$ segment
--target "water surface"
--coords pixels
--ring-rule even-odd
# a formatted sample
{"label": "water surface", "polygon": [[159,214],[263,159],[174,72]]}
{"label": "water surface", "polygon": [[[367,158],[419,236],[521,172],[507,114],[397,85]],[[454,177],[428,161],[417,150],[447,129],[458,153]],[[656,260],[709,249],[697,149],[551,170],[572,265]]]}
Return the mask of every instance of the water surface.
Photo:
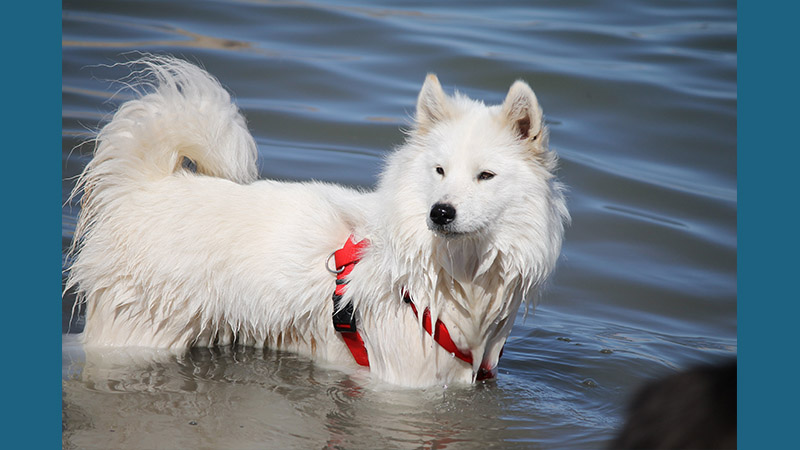
{"label": "water surface", "polygon": [[385,153],[400,143],[426,72],[435,72],[448,92],[456,89],[488,103],[500,103],[514,79],[528,80],[544,108],[553,146],[561,157],[560,178],[570,187],[568,198],[572,218],[558,270],[534,315],[518,318],[502,359],[498,379],[472,387],[441,387],[414,392],[375,385],[361,374],[343,371],[286,353],[248,349],[195,350],[181,355],[116,351],[87,359],[74,339],[82,318],[70,316],[72,296],[64,297],[63,437],[66,448],[602,448],[622,424],[625,400],[643,382],[699,363],[719,361],[737,354],[736,21],[735,1],[673,2],[663,5],[641,0],[592,2],[570,0],[524,5],[520,2],[465,2],[454,8],[429,2],[117,1],[63,1],[63,239],[65,260],[78,209],[68,198],[74,179],[91,156],[91,146],[81,144],[129,94],[110,81],[126,75],[122,68],[106,66],[133,58],[132,51],[178,54],[205,67],[233,93],[258,144],[261,176],[289,180],[315,179],[372,188]]}

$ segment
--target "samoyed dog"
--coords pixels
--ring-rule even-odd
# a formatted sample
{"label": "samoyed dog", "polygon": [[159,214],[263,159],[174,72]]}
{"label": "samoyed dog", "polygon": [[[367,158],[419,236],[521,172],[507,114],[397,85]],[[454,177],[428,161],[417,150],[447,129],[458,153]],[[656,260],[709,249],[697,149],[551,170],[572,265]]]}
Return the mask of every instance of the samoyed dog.
{"label": "samoyed dog", "polygon": [[257,181],[257,147],[242,115],[216,79],[189,62],[163,56],[146,56],[132,64],[140,67],[136,98],[123,104],[97,135],[94,156],[81,175],[73,193],[82,197],[67,288],[74,288],[86,308],[83,347],[141,347],[181,350],[194,346],[244,345],[285,350],[341,365],[364,366],[379,380],[407,387],[468,383],[494,376],[505,343],[523,300],[535,305],[538,292],[556,266],[568,213],[561,185],[554,175],[558,158],[548,147],[548,133],[536,95],[523,80],[513,83],[502,105],[488,106],[459,94],[446,95],[435,75],[428,75],[418,97],[414,122],[406,142],[388,156],[375,191],[366,192],[320,182]]}

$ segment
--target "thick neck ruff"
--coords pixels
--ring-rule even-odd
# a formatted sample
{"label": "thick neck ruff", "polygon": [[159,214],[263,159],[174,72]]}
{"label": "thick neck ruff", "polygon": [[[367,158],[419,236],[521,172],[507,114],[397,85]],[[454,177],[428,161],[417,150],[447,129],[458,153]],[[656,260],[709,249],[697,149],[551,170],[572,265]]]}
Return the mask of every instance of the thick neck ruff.
{"label": "thick neck ruff", "polygon": [[[335,261],[335,270],[328,267],[329,271],[336,274],[336,286],[332,296],[333,304],[333,311],[332,318],[334,329],[339,332],[356,362],[362,366],[369,367],[369,360],[368,353],[363,340],[357,329],[354,306],[350,301],[344,305],[340,304],[348,282],[347,277],[361,258],[362,251],[371,243],[366,239],[356,242],[354,236],[350,235],[342,248],[331,254]],[[459,349],[451,337],[448,328],[441,320],[437,319],[435,327],[432,326],[431,316],[429,308],[424,309],[422,321],[422,325],[425,331],[446,351],[469,365],[473,365],[473,357],[471,351]],[[496,373],[495,367],[488,367],[488,363],[482,363],[476,377],[477,380],[493,378]],[[403,296],[403,301],[410,306],[411,312],[418,318],[418,311],[409,292],[404,289]]]}

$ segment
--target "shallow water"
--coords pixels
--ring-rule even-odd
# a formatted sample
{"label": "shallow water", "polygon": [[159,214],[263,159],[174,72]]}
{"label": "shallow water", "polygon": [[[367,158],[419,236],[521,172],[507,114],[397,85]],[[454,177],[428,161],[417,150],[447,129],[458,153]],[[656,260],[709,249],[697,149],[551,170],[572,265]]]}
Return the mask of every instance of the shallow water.
{"label": "shallow water", "polygon": [[[448,92],[456,89],[488,103],[500,103],[515,78],[529,81],[543,106],[551,133],[550,144],[561,156],[560,178],[568,185],[573,225],[568,229],[559,268],[534,315],[518,319],[505,350],[497,379],[475,386],[406,391],[375,385],[359,373],[346,372],[285,353],[247,349],[194,350],[183,355],[112,352],[86,359],[72,334],[63,335],[63,440],[67,448],[601,448],[622,424],[626,398],[645,381],[698,363],[719,361],[737,354],[736,2],[670,2],[668,7],[645,1],[578,2],[571,0],[522,7],[516,2],[470,2],[455,8],[420,2],[176,2],[63,2],[63,195],[66,202],[74,177],[88,161],[92,148],[80,144],[128,95],[110,81],[126,74],[119,68],[101,66],[133,58],[131,51],[170,53],[201,63],[234,94],[259,145],[261,177],[298,180],[318,179],[365,187],[374,185],[383,154],[399,143],[426,72],[436,72]],[[65,253],[72,236],[78,206],[65,203],[62,230]],[[81,330],[80,316],[70,325],[71,296],[64,298],[64,333]]]}

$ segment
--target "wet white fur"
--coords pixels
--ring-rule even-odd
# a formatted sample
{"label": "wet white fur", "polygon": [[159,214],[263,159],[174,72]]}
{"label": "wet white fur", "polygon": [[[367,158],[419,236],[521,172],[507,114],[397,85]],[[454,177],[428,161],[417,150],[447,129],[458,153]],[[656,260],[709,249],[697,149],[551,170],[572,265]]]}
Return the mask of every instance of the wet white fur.
{"label": "wet white fur", "polygon": [[[481,363],[494,368],[523,299],[533,299],[553,269],[560,251],[564,225],[569,219],[560,185],[554,177],[556,157],[547,147],[547,133],[536,97],[525,82],[515,82],[502,105],[488,106],[460,95],[446,96],[435,76],[429,75],[419,95],[415,125],[404,144],[389,156],[375,192],[363,192],[321,182],[256,181],[257,148],[243,118],[225,90],[207,72],[179,59],[149,56],[136,62],[149,82],[136,85],[138,97],[123,104],[97,137],[96,149],[74,192],[83,194],[68,285],[76,287],[87,313],[83,340],[85,347],[149,347],[182,350],[188,347],[239,344],[277,348],[344,365],[356,365],[331,323],[334,276],[325,269],[325,259],[353,233],[372,242],[351,275],[344,302],[353,301],[374,377],[394,384],[415,387],[456,382],[472,382]],[[400,295],[403,288],[410,291],[419,310],[429,307],[434,317],[446,323],[456,344],[476,356],[472,366],[452,357],[429,337]],[[447,232],[432,231],[428,217],[432,204],[450,202],[458,212]],[[182,167],[183,157],[195,162],[197,174]],[[492,171],[494,179],[478,180],[481,171]]]}

